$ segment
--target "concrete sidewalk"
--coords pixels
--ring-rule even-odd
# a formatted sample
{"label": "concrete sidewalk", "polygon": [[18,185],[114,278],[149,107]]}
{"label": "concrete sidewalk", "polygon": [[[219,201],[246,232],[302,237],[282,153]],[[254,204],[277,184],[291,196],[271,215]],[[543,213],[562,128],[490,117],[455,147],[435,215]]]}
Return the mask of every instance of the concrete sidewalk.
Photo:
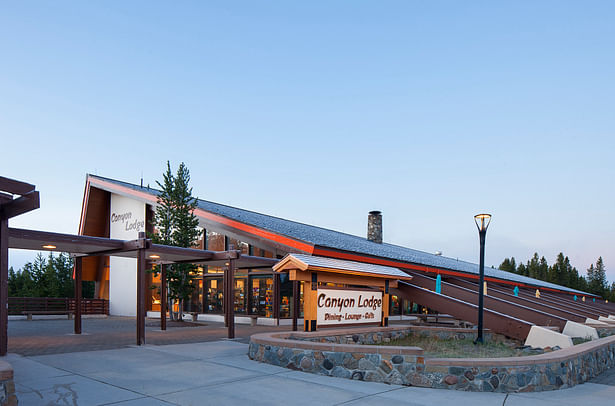
{"label": "concrete sidewalk", "polygon": [[347,380],[298,372],[252,361],[246,356],[247,344],[226,340],[200,343],[137,347],[25,357],[10,353],[5,359],[14,366],[17,397],[20,405],[119,405],[123,406],[156,405],[369,405],[389,403],[411,405],[435,405],[442,406],[454,404],[491,405],[556,405],[609,404],[615,399],[615,386],[589,383],[565,390],[525,394],[476,393],[408,387]]}

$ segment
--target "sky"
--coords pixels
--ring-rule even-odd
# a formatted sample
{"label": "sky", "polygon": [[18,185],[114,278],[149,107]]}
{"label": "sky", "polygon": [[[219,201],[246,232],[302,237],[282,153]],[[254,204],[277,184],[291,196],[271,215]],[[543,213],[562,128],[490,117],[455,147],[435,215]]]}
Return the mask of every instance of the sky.
{"label": "sky", "polygon": [[[42,1],[34,2],[3,2],[0,6],[0,175],[35,184],[41,195],[41,209],[12,219],[9,226],[76,234],[87,172],[129,182],[156,185],[169,159],[174,169],[184,161],[190,170],[194,195],[200,198],[362,236],[366,235],[367,212],[382,210],[384,241],[478,263],[478,234],[472,216],[485,211],[493,215],[486,242],[486,265],[496,267],[508,256],[524,262],[537,252],[552,264],[561,251],[582,274],[601,255],[610,281],[615,281],[615,218],[613,214],[615,167],[615,40],[615,2],[519,1],[512,2],[460,1],[322,1],[300,2],[272,1],[108,1],[102,2]],[[34,253],[12,250],[9,263],[19,269]]]}

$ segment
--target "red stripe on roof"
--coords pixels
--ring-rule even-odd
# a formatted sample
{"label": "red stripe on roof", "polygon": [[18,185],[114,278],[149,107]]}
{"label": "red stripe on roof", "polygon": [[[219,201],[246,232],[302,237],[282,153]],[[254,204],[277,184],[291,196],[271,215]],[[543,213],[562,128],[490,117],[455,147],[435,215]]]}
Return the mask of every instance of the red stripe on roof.
{"label": "red stripe on roof", "polygon": [[[449,275],[453,276],[457,276],[468,279],[479,279],[479,275],[465,273],[438,268],[412,264],[386,259],[376,258],[329,249],[325,249],[317,246],[313,251],[313,255],[319,255],[343,259],[389,266],[432,273]],[[527,284],[486,276],[483,279],[487,281],[534,289],[535,288],[543,290],[573,295],[577,293],[550,288],[537,286],[535,287]]]}
{"label": "red stripe on roof", "polygon": [[[204,218],[229,227],[246,232],[252,235],[260,237],[311,254],[313,250],[313,245],[284,236],[250,225],[215,214],[204,210],[200,208],[195,208],[194,213],[199,217]],[[143,192],[127,187],[95,178],[91,178],[91,183],[100,185],[107,189],[140,198],[153,204],[157,204],[157,198],[149,193]]]}

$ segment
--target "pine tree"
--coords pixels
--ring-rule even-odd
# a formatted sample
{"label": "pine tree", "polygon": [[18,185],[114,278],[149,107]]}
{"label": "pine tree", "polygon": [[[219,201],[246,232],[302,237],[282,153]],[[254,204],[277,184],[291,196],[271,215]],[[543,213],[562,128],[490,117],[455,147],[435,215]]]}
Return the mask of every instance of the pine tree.
{"label": "pine tree", "polygon": [[[596,262],[595,267],[592,264],[588,270],[588,280],[589,284],[590,292],[601,296],[605,295],[608,289],[608,283],[606,277],[606,270],[601,256]],[[594,271],[591,273],[592,277],[590,279],[590,269]]]}
{"label": "pine tree", "polygon": [[506,258],[504,260],[500,265],[498,268],[499,269],[507,272],[516,273],[517,271],[515,258],[511,257],[510,259]]}
{"label": "pine tree", "polygon": [[[197,199],[192,196],[192,189],[189,185],[190,178],[189,171],[182,161],[174,177],[169,162],[167,162],[167,169],[163,176],[163,183],[157,182],[161,189],[156,210],[155,221],[157,232],[152,238],[154,242],[188,248],[194,246],[199,235],[198,224],[198,218],[194,215]],[[192,264],[175,264],[167,267],[169,309],[172,309],[172,304],[175,299],[179,302],[179,311],[177,315],[177,320],[182,320],[184,301],[189,299],[195,287],[191,283],[191,274],[195,268]]]}
{"label": "pine tree", "polygon": [[532,278],[538,279],[539,274],[540,270],[539,265],[539,257],[537,253],[534,253],[533,257],[531,259],[528,263],[527,268],[528,276]]}
{"label": "pine tree", "polygon": [[[46,259],[41,253],[38,253],[33,262],[26,263],[21,271],[15,271],[11,268],[9,272],[8,284],[9,296],[14,297],[74,297],[74,281],[72,277],[73,267],[73,260],[67,253],[61,253],[55,256],[51,251]],[[84,298],[93,298],[95,293],[95,285],[93,281],[83,281],[82,290],[82,294]]]}
{"label": "pine tree", "polygon": [[542,256],[538,267],[538,272],[537,279],[539,279],[545,281],[547,278],[549,267],[547,261],[544,256]]}

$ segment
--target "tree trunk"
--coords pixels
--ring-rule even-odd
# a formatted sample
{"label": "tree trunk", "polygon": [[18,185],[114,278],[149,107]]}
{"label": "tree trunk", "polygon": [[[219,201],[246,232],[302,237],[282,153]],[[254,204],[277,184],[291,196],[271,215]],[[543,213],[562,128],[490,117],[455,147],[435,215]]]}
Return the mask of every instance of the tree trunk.
{"label": "tree trunk", "polygon": [[183,308],[184,300],[182,299],[179,300],[178,317],[178,321],[183,321]]}

